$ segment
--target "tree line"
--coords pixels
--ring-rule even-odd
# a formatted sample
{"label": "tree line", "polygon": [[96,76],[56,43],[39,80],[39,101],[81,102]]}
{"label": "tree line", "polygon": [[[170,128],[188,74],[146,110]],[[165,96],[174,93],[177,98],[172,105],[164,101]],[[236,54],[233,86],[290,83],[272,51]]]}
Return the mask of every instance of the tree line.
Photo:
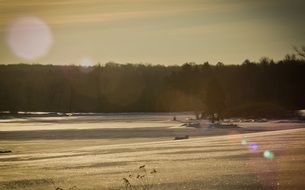
{"label": "tree line", "polygon": [[[290,54],[282,60],[276,62],[267,58],[262,58],[258,63],[246,60],[241,65],[225,65],[220,62],[213,66],[207,62],[202,64],[186,63],[181,66],[147,65],[143,64],[121,64],[110,62],[103,65],[97,65],[90,67],[86,67],[71,65],[64,66],[54,65],[25,64],[5,65],[0,65],[0,111],[7,111],[11,113],[24,112],[61,112],[65,113],[72,112],[163,112],[192,111],[205,115],[218,106],[224,116],[237,117],[276,117],[286,115],[292,111],[305,108],[305,59]],[[220,99],[221,103],[213,101],[213,97]]]}

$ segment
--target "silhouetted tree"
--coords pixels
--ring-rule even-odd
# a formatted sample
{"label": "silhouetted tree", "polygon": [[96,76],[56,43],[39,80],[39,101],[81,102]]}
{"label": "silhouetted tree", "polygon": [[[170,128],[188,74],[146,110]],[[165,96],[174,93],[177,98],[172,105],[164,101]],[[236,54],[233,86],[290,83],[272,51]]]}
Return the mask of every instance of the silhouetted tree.
{"label": "silhouetted tree", "polygon": [[219,119],[222,118],[225,107],[225,96],[223,90],[216,77],[209,82],[207,89],[206,100],[206,104],[207,112],[209,116],[211,119],[212,123],[214,123],[215,119]]}
{"label": "silhouetted tree", "polygon": [[294,49],[299,56],[303,59],[305,59],[305,46],[303,46],[300,48],[294,47]]}

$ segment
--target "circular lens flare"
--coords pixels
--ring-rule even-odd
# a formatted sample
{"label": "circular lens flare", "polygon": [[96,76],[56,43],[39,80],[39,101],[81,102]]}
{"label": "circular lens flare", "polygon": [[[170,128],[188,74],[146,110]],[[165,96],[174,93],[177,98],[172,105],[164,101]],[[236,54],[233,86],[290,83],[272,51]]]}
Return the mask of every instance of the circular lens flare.
{"label": "circular lens flare", "polygon": [[273,159],[274,158],[274,154],[271,152],[273,151],[267,150],[266,151],[265,150],[263,154],[266,159]]}
{"label": "circular lens flare", "polygon": [[248,143],[249,142],[245,139],[242,139],[241,144],[243,145],[247,145]]}
{"label": "circular lens flare", "polygon": [[258,149],[258,145],[255,143],[251,143],[249,146],[250,150],[252,151],[256,151]]}
{"label": "circular lens flare", "polygon": [[45,22],[39,18],[35,17],[20,17],[15,20],[7,27],[6,34],[6,40],[7,44],[13,53],[17,56],[23,59],[29,60],[33,60],[38,58],[44,55],[48,52],[51,45],[53,41],[51,30]]}

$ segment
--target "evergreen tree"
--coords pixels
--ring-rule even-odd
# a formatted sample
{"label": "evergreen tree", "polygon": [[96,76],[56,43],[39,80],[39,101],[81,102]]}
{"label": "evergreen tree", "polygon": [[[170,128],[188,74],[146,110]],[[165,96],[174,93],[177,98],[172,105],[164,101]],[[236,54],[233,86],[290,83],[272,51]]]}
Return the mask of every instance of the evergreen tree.
{"label": "evergreen tree", "polygon": [[225,109],[225,97],[224,92],[216,77],[209,82],[207,89],[206,98],[206,107],[208,115],[211,119],[211,120],[214,124],[215,119],[219,119],[222,118],[224,109]]}

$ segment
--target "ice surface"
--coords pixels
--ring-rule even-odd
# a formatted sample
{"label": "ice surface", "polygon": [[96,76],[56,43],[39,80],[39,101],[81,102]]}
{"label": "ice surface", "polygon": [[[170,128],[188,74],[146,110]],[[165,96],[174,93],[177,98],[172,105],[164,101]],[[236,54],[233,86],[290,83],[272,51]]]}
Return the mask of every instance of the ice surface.
{"label": "ice surface", "polygon": [[[133,171],[144,164],[149,168],[155,168],[158,172],[154,181],[156,189],[304,189],[305,185],[304,177],[305,165],[305,129],[303,123],[291,121],[239,122],[240,129],[227,129],[207,128],[208,122],[202,120],[203,128],[182,127],[180,122],[191,116],[186,114],[176,115],[178,121],[172,121],[173,115],[169,114],[126,114],[120,115],[53,117],[46,117],[3,120],[0,124],[0,149],[12,150],[12,153],[0,154],[0,189],[54,189],[51,179],[58,186],[66,188],[76,186],[80,189],[113,189],[122,186],[122,178],[128,176],[128,172]],[[189,135],[190,139],[178,141],[171,140],[178,135]],[[256,151],[252,150],[250,145],[256,143]]]}

